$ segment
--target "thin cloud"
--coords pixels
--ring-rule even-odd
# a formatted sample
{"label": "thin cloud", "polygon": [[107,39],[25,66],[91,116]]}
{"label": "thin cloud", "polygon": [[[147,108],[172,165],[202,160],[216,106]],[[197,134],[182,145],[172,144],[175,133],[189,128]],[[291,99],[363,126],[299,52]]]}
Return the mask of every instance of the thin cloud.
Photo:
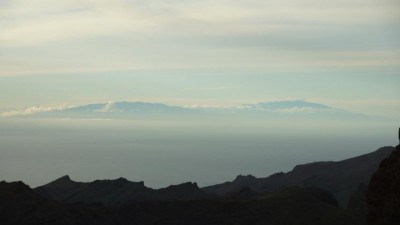
{"label": "thin cloud", "polygon": [[99,0],[72,0],[66,1],[36,0],[9,0],[0,5],[0,76],[39,74],[95,72],[144,69],[221,68],[233,71],[239,68],[267,71],[276,68],[283,70],[297,70],[303,67],[332,67],[399,66],[400,51],[397,39],[400,15],[395,11],[400,7],[398,1],[384,0],[377,2],[354,0],[347,1],[309,0],[293,0],[273,1],[251,0],[246,2],[234,0],[205,1],[117,0],[113,1]]}
{"label": "thin cloud", "polygon": [[192,109],[234,109],[239,107],[241,106],[224,105],[214,105],[198,104],[193,104],[191,105],[186,105],[182,106],[183,108]]}
{"label": "thin cloud", "polygon": [[316,109],[308,107],[290,107],[292,108],[288,108],[276,110],[274,111],[285,113],[314,113],[318,111],[322,111],[320,109]]}
{"label": "thin cloud", "polygon": [[197,87],[187,88],[184,90],[191,91],[222,91],[226,90],[239,89],[239,87],[235,86],[219,86],[215,87]]}
{"label": "thin cloud", "polygon": [[74,107],[73,105],[62,105],[60,106],[32,106],[28,108],[21,110],[16,110],[6,111],[0,114],[1,116],[6,117],[18,116],[29,115],[46,112],[59,111]]}

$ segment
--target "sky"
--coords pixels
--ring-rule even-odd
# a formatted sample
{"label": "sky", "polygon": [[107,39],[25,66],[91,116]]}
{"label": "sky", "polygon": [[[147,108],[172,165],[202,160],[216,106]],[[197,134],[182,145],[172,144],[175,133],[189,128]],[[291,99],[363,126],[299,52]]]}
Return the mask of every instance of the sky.
{"label": "sky", "polygon": [[[278,171],[288,171],[298,164],[316,161],[340,160],[371,152],[382,146],[397,144],[397,129],[400,116],[400,0],[123,0],[0,0],[0,177],[9,181],[22,180],[33,186],[40,185],[67,174],[79,181],[124,177],[137,181],[143,180],[152,187],[162,187],[187,181],[196,181],[201,186],[227,181],[239,174],[252,174],[262,178]],[[221,107],[283,100],[300,100],[319,103],[335,108],[356,113],[350,115],[372,115],[356,121],[344,120],[326,115],[321,119],[286,114],[277,122],[274,118],[254,117],[250,123],[247,117],[217,117],[208,121],[203,118],[192,121],[162,121],[112,120],[28,118],[2,116],[30,111],[45,111],[79,105],[120,101],[134,101],[155,102],[184,106]]]}
{"label": "sky", "polygon": [[399,118],[400,112],[400,41],[400,3],[395,0],[329,0],[251,0],[247,1],[227,0],[201,0],[197,1],[181,0],[117,0],[113,1],[97,0],[1,0],[0,8],[0,112],[38,105],[43,107],[123,100],[161,102],[173,104],[227,105],[290,99],[303,99],[368,114]]}

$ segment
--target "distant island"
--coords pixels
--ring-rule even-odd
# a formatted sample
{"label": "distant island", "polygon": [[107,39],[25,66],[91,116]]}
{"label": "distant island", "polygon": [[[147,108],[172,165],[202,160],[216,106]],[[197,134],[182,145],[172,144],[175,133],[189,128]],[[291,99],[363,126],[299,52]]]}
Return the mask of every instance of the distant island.
{"label": "distant island", "polygon": [[50,107],[34,106],[19,110],[4,111],[1,115],[4,117],[17,117],[54,118],[107,118],[112,119],[147,118],[192,117],[207,114],[205,115],[243,116],[250,116],[259,117],[266,116],[274,118],[281,115],[286,116],[296,115],[311,116],[315,119],[319,117],[331,118],[336,117],[343,119],[348,119],[377,120],[390,121],[393,119],[366,115],[332,107],[318,103],[298,100],[285,101],[263,102],[250,104],[230,105],[224,106],[214,105],[186,105],[182,106],[170,105],[162,103],[120,101],[103,103],[98,103],[83,105],[58,106]]}

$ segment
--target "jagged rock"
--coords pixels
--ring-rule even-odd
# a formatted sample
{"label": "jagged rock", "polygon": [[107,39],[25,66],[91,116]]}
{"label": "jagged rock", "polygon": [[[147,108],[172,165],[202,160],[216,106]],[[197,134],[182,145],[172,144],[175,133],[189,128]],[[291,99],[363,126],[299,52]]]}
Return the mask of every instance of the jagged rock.
{"label": "jagged rock", "polygon": [[[156,224],[175,225],[231,225],[236,224],[267,225],[334,225],[338,224],[345,225],[363,225],[362,219],[345,210],[338,208],[336,200],[329,192],[314,188],[291,188],[269,193],[261,194],[247,198],[227,197],[180,201],[148,201],[115,207],[110,207],[101,205],[73,204],[62,203],[46,199],[35,193],[27,186],[20,182],[10,183],[0,182],[0,224],[5,225],[99,225],[107,224],[120,225],[152,225]],[[192,182],[167,188],[165,189],[184,190],[188,187],[194,189],[198,186]]]}
{"label": "jagged rock", "polygon": [[369,225],[391,225],[400,224],[400,145],[398,145],[395,150],[387,159],[383,160],[375,174],[373,176],[369,185],[368,190],[367,198],[369,211],[367,220]]}
{"label": "jagged rock", "polygon": [[71,203],[76,203],[80,202],[85,203],[100,203],[108,205],[119,205],[151,200],[156,201],[190,200],[205,198],[212,196],[212,195],[206,193],[199,188],[196,183],[189,182],[177,185],[172,185],[168,187],[159,189],[154,189],[146,187],[143,181],[137,182],[130,181],[125,178],[120,178],[112,180],[96,180],[92,182],[85,183],[72,181],[68,176],[64,176],[56,180],[45,185],[35,188],[36,192],[45,197],[62,202]]}

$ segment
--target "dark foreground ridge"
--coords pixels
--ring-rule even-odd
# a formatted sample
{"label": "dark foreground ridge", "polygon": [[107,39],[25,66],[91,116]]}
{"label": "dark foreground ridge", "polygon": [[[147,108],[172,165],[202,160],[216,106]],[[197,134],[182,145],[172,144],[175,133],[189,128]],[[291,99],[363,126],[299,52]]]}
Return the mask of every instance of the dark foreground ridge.
{"label": "dark foreground ridge", "polygon": [[[160,189],[153,189],[145,186],[143,182],[133,182],[124,178],[120,178],[112,180],[98,180],[86,183],[73,181],[69,176],[64,176],[52,182],[34,189],[34,191],[47,198],[67,203],[100,203],[108,205],[117,205],[147,201],[193,200],[209,198],[217,196],[229,196],[235,193],[243,192],[240,195],[252,195],[252,193],[262,193],[275,191],[287,187],[317,187],[331,192],[338,201],[341,207],[345,207],[350,204],[353,208],[359,203],[358,208],[366,208],[365,200],[366,188],[372,175],[377,169],[380,162],[385,158],[396,148],[392,147],[383,147],[374,152],[338,162],[316,162],[297,166],[291,171],[287,173],[277,173],[265,178],[257,178],[251,175],[244,176],[240,175],[233,181],[207,187],[200,189],[196,183],[187,183],[175,185]],[[352,202],[348,202],[351,197]]]}
{"label": "dark foreground ridge", "polygon": [[[368,224],[373,225],[384,225],[399,224],[400,220],[400,150],[398,145],[396,150],[392,147],[385,147],[369,154],[337,162],[318,162],[297,166],[291,172],[285,173],[278,173],[266,178],[256,178],[250,175],[237,177],[234,181],[201,189],[194,183],[189,182],[160,189],[147,188],[143,182],[133,182],[123,178],[112,180],[98,180],[88,183],[72,181],[68,175],[33,190],[22,182],[0,182],[0,225],[27,224],[71,224],[100,225],[104,224],[145,225],[155,224],[172,225],[205,225],[252,224],[287,225],[318,224],[365,225],[368,210]],[[340,200],[344,196],[350,200],[345,208],[341,204]],[[379,168],[370,182],[371,175]],[[366,202],[366,195],[368,195],[368,206]]]}
{"label": "dark foreground ridge", "polygon": [[213,194],[207,194],[198,187],[196,183],[189,182],[177,185],[172,185],[168,187],[160,189],[154,189],[146,187],[143,182],[133,182],[124,178],[120,178],[113,180],[98,180],[88,183],[78,182],[72,181],[68,176],[64,176],[48,184],[35,188],[35,192],[36,192],[44,197],[66,203],[101,203],[107,205],[119,205],[147,201],[161,201],[184,200],[193,200],[213,197]]}
{"label": "dark foreground ridge", "polygon": [[62,203],[44,198],[21,182],[10,183],[0,182],[0,200],[1,224],[7,225],[54,224],[64,225],[69,224],[83,225],[122,224],[148,225],[152,224],[177,225],[195,225],[200,224],[207,225],[252,224],[256,225],[260,224],[281,225],[290,224],[307,225],[312,224],[316,225],[345,224],[354,225],[363,224],[364,218],[347,210],[338,207],[336,200],[329,192],[315,188],[289,188],[274,192],[255,195],[247,197],[234,196],[230,197],[180,201],[148,201],[115,207],[108,207],[97,204],[74,204]]}
{"label": "dark foreground ridge", "polygon": [[253,176],[239,176],[231,182],[227,182],[220,184],[209,186],[202,189],[206,192],[222,196],[240,189],[247,187],[256,192],[261,192],[274,191],[286,187],[294,186],[307,187],[317,187],[331,192],[339,202],[340,206],[345,207],[353,194],[358,191],[360,185],[367,186],[373,173],[378,169],[379,163],[393,152],[396,148],[387,146],[379,149],[371,153],[341,161],[335,162],[315,162],[307,164],[295,166],[292,171],[285,173],[277,173],[265,178],[257,178]]}
{"label": "dark foreground ridge", "polygon": [[369,208],[368,219],[368,224],[373,225],[381,225],[400,224],[400,145],[398,145],[396,149],[387,159],[383,160],[375,174],[373,176],[369,185],[368,190],[367,199]]}

